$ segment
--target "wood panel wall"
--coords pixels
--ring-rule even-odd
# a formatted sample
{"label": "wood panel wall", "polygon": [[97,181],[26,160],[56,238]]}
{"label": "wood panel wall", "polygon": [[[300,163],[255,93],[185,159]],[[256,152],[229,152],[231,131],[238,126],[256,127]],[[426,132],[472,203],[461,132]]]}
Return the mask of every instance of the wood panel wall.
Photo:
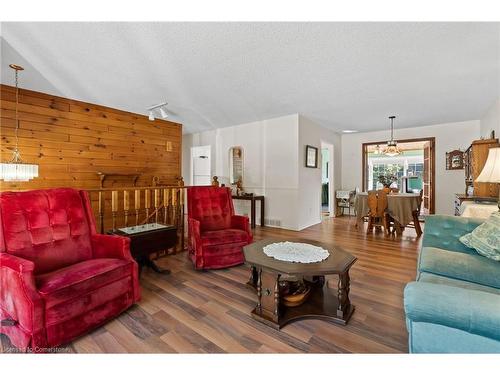
{"label": "wood panel wall", "polygon": [[[106,107],[27,90],[21,89],[19,111],[20,124],[19,135],[19,147],[24,161],[39,164],[39,177],[29,182],[8,183],[1,181],[1,190],[31,189],[57,187],[97,188],[101,185],[97,172],[127,174],[136,173],[141,175],[137,183],[138,186],[150,186],[153,176],[159,176],[161,183],[176,184],[176,177],[181,175],[181,160],[182,124],[157,119],[152,122],[145,116]],[[15,87],[0,84],[0,101],[1,115],[0,133],[1,141],[0,154],[2,162],[9,159],[14,146],[15,110]],[[118,177],[106,182],[105,187],[118,186],[132,186],[132,179],[127,177]]]}

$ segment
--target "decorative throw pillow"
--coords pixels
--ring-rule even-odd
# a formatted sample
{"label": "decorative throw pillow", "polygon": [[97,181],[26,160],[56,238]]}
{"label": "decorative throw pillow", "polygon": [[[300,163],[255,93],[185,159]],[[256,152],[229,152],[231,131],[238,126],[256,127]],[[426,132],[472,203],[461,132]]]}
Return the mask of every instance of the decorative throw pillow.
{"label": "decorative throw pillow", "polygon": [[458,239],[466,246],[475,249],[479,254],[494,260],[500,261],[500,212],[495,212],[483,223],[477,227],[470,233],[463,236]]}

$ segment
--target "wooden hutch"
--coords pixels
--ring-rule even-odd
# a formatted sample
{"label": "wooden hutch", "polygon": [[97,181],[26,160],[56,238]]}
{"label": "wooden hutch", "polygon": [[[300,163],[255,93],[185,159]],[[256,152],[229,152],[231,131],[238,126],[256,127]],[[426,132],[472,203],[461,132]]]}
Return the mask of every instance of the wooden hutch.
{"label": "wooden hutch", "polygon": [[[498,139],[486,139],[473,141],[470,147],[465,151],[464,156],[465,184],[465,194],[456,194],[455,201],[455,215],[460,215],[460,206],[463,201],[470,201],[470,200],[487,202],[489,201],[496,202],[498,198],[498,184],[490,183],[481,183],[475,181],[481,172],[487,159],[489,150],[491,148],[500,146]],[[473,194],[468,194],[469,187],[473,186]]]}

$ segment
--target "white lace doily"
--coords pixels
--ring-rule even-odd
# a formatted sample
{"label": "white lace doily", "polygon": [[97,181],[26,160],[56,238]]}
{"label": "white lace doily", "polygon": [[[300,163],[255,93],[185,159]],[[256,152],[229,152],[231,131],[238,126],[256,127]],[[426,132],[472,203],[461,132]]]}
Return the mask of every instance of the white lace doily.
{"label": "white lace doily", "polygon": [[287,242],[279,242],[266,245],[263,249],[263,251],[267,256],[272,257],[278,260],[299,263],[311,263],[320,262],[328,258],[329,254],[328,250],[310,244],[290,242],[286,241]]}

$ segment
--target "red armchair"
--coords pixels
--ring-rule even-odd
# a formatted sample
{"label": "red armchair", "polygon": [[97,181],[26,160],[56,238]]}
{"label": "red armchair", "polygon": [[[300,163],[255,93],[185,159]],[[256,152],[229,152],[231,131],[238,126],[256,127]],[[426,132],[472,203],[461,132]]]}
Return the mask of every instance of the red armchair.
{"label": "red armchair", "polygon": [[196,269],[218,269],[238,265],[244,262],[242,247],[252,242],[252,235],[247,217],[235,215],[230,189],[223,187],[191,187],[187,189],[188,211],[188,233],[189,239],[188,243],[189,255]]}
{"label": "red armchair", "polygon": [[66,343],[113,318],[139,300],[138,268],[130,253],[129,238],[97,234],[87,192],[64,188],[22,192],[0,192],[0,332],[8,336],[14,346],[24,349],[53,347]]}

